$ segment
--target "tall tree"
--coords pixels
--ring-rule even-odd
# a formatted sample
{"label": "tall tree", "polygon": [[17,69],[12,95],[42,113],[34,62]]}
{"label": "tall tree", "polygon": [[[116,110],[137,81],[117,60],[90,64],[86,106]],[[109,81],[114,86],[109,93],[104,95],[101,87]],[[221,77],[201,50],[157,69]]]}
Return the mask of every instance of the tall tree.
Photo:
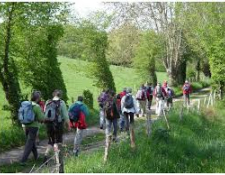
{"label": "tall tree", "polygon": [[41,91],[44,99],[46,100],[52,97],[52,92],[56,89],[61,89],[64,95],[63,98],[66,102],[68,100],[66,87],[63,79],[61,70],[60,69],[60,65],[57,59],[57,46],[60,38],[63,34],[63,30],[62,23],[66,18],[67,8],[66,4],[62,3],[31,3],[31,7],[32,11],[35,11],[35,14],[30,16],[29,20],[25,20],[30,28],[25,29],[21,34],[24,40],[23,44],[23,55],[21,63],[21,72],[23,79],[27,85],[30,85],[33,89],[37,89]]}
{"label": "tall tree", "polygon": [[19,107],[20,97],[20,92],[21,92],[19,84],[18,79],[17,69],[14,62],[14,58],[16,50],[15,45],[15,36],[16,26],[18,18],[17,16],[20,12],[20,10],[21,6],[17,3],[14,2],[10,3],[0,3],[0,13],[3,19],[3,23],[1,25],[1,38],[4,38],[0,42],[0,81],[1,81],[6,98],[9,104],[9,108],[11,112],[11,116],[13,121],[17,121],[17,111]]}
{"label": "tall tree", "polygon": [[136,54],[134,60],[134,67],[137,68],[137,71],[143,81],[147,81],[146,80],[154,84],[155,86],[157,83],[157,78],[155,70],[155,61],[162,57],[164,55],[163,50],[163,38],[159,35],[158,35],[152,30],[153,31],[148,31],[144,33],[141,37],[141,40],[137,48]]}

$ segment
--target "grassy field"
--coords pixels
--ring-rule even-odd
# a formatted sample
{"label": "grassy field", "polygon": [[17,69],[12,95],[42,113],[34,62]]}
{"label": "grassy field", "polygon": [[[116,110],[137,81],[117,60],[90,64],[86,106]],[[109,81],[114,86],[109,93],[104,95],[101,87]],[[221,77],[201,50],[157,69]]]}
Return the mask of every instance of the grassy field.
{"label": "grassy field", "polygon": [[225,121],[224,117],[225,111],[222,105],[220,108],[212,109],[207,109],[203,114],[191,113],[185,113],[184,117],[182,121],[179,120],[179,113],[171,113],[168,117],[171,129],[167,131],[164,119],[153,123],[153,131],[151,136],[149,139],[146,135],[144,127],[139,127],[144,123],[136,123],[136,127],[142,128],[135,131],[137,148],[132,151],[129,144],[129,140],[127,140],[118,145],[113,144],[109,154],[109,160],[105,165],[103,162],[103,158],[104,150],[102,149],[89,154],[84,154],[79,157],[79,160],[73,157],[66,160],[66,164],[65,169],[67,173],[169,173],[217,173],[221,173],[225,171],[224,162],[225,164],[225,126],[224,128]]}
{"label": "grassy field", "polygon": [[[76,60],[63,57],[58,57],[59,61],[61,64],[61,68],[68,93],[69,100],[68,103],[71,104],[71,99],[73,96],[75,100],[78,95],[82,94],[83,90],[88,89],[93,93],[94,99],[94,106],[96,110],[97,110],[97,97],[101,90],[93,86],[93,80],[87,77],[86,74],[87,66],[88,62]],[[9,113],[2,110],[3,105],[7,104],[3,90],[0,84],[0,118],[1,122],[0,131],[0,152],[7,149],[20,145],[24,144],[24,134],[21,128],[16,127],[12,127],[11,121],[9,118]],[[116,85],[117,91],[121,91],[125,87],[132,87],[133,89],[137,89],[139,84],[141,83],[139,78],[136,74],[134,69],[121,67],[117,66],[111,66],[110,68],[112,72],[114,79]],[[93,111],[92,113],[93,115],[88,119],[88,123],[92,125],[98,121],[97,115],[97,111]],[[162,81],[166,79],[166,73],[157,73],[158,80],[162,82]],[[25,86],[24,84],[21,84],[22,93],[26,93],[30,91],[30,88]],[[43,125],[40,134],[41,138],[44,138],[46,135],[45,130]]]}

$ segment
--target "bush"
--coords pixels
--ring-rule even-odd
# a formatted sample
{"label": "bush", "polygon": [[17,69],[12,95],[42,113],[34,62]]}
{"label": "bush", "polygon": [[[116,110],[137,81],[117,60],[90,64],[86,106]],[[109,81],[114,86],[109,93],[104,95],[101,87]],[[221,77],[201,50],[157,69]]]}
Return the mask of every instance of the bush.
{"label": "bush", "polygon": [[93,109],[93,94],[88,90],[84,90],[83,92],[84,102],[90,109]]}

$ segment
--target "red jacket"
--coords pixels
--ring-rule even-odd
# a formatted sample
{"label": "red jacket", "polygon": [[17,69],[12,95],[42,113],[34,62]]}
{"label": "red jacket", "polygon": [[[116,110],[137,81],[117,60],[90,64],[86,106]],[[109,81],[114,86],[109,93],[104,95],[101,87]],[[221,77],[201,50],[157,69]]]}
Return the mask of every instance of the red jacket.
{"label": "red jacket", "polygon": [[80,112],[80,116],[78,122],[71,122],[70,120],[70,126],[71,128],[86,129],[87,128],[87,124],[85,120],[85,116],[83,112]]}
{"label": "red jacket", "polygon": [[[187,84],[185,83],[182,88],[183,94],[190,94],[192,92],[192,88],[190,84],[188,82]],[[185,85],[189,86],[187,87],[189,88],[185,90]]]}

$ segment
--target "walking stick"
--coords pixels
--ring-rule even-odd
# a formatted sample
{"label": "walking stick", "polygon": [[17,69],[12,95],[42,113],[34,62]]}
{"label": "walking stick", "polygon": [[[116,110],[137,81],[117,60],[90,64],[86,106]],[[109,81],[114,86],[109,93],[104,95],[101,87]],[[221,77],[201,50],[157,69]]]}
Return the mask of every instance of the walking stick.
{"label": "walking stick", "polygon": [[169,125],[165,112],[164,108],[163,110],[163,114],[167,125],[168,129],[170,129]]}

